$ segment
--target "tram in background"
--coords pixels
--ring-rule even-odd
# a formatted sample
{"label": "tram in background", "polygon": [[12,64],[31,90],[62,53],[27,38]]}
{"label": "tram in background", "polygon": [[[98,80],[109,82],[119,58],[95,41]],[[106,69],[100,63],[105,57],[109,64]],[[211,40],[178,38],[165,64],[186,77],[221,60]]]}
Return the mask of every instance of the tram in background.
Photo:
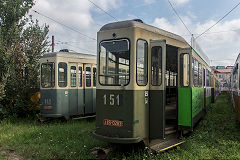
{"label": "tram in background", "polygon": [[214,93],[214,77],[209,66],[203,58],[181,37],[177,35],[155,27],[136,21],[132,20],[107,24],[102,27],[98,33],[98,42],[97,67],[98,67],[96,107],[96,130],[92,133],[98,139],[113,143],[137,143],[142,141],[151,148],[158,151],[162,151],[184,142],[180,138],[183,132],[193,131],[194,127],[197,123],[206,113],[206,107],[211,104]]}
{"label": "tram in background", "polygon": [[238,54],[238,56],[235,62],[234,67],[231,74],[231,94],[234,108],[237,114],[238,119],[240,122],[240,82],[239,84],[240,79],[240,75],[239,71],[240,72],[239,68],[240,58],[240,54]]}
{"label": "tram in background", "polygon": [[67,119],[72,116],[86,116],[95,115],[96,109],[96,56],[94,55],[85,54],[73,52],[68,52],[64,49],[63,51],[51,53],[44,54],[40,61],[40,78],[40,116],[42,117],[49,118],[64,117]]}

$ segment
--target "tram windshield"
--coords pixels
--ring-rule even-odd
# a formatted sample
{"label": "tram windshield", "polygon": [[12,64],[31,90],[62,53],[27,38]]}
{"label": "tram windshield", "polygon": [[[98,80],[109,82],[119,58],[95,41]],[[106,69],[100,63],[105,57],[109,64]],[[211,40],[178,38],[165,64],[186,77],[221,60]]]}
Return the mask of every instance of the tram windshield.
{"label": "tram windshield", "polygon": [[129,82],[129,70],[130,60],[129,45],[129,41],[125,39],[120,40],[104,41],[100,43],[99,68],[99,83],[103,85],[127,85]]}
{"label": "tram windshield", "polygon": [[47,88],[54,87],[55,85],[55,72],[54,63],[43,63],[41,66],[41,85],[43,88]]}

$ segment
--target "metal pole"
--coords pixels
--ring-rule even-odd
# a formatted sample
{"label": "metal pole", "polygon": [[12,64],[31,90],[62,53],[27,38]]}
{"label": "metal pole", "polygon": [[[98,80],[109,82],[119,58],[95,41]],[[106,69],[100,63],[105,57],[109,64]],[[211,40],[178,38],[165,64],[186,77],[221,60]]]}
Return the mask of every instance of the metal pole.
{"label": "metal pole", "polygon": [[54,36],[52,36],[52,52],[54,52]]}

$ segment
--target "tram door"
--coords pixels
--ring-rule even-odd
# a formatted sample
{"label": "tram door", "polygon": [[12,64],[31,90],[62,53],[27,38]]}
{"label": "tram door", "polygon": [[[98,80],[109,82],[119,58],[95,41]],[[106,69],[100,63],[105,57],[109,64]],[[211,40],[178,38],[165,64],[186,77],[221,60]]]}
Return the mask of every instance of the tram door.
{"label": "tram door", "polygon": [[69,111],[70,115],[74,115],[78,114],[78,93],[77,76],[77,66],[79,66],[75,63],[69,63],[70,69],[69,67],[70,71],[70,80],[69,97]]}
{"label": "tram door", "polygon": [[84,103],[85,105],[84,110],[84,114],[89,114],[93,113],[93,99],[92,101],[93,97],[93,85],[92,81],[93,83],[92,77],[93,73],[92,68],[92,64],[84,64],[84,71],[83,73],[84,77],[83,75],[84,82],[84,86],[83,90],[84,94]]}
{"label": "tram door", "polygon": [[151,40],[150,43],[150,65],[149,63],[150,72],[149,70],[150,76],[150,82],[149,103],[149,136],[150,140],[153,139],[162,139],[166,136],[164,135],[165,123],[165,114],[164,116],[165,110],[165,81],[166,59],[166,41],[164,40]]}

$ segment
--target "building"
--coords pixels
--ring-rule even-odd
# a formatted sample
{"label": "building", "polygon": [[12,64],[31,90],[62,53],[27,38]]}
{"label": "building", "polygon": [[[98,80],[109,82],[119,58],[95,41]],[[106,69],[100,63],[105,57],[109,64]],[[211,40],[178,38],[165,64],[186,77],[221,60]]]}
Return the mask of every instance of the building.
{"label": "building", "polygon": [[228,67],[222,66],[216,66],[216,69],[213,70],[215,74],[218,78],[221,83],[222,91],[225,91],[229,89],[230,85],[230,78],[233,66],[226,66]]}

